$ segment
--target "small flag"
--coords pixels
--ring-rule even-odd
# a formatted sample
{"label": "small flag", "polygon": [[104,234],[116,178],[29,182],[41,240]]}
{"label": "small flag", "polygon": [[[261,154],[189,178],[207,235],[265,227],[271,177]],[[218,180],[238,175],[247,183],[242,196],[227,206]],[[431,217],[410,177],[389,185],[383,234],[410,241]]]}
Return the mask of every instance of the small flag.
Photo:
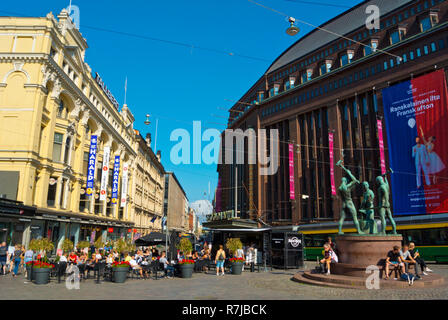
{"label": "small flag", "polygon": [[157,216],[155,216],[151,219],[151,223],[155,223],[154,222],[157,218]]}
{"label": "small flag", "polygon": [[165,215],[162,219],[162,226],[165,226],[166,224],[166,217]]}

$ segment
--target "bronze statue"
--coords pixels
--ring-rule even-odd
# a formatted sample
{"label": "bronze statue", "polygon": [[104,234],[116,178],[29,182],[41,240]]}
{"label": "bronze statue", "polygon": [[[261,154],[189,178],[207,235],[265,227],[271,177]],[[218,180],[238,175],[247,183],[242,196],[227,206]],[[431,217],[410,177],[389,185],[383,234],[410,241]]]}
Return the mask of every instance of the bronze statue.
{"label": "bronze statue", "polygon": [[342,182],[338,189],[338,192],[342,200],[342,206],[340,218],[339,223],[339,234],[344,234],[342,231],[342,226],[347,214],[344,212],[347,210],[351,213],[355,226],[357,230],[358,234],[364,234],[364,232],[360,230],[359,222],[357,218],[357,212],[351,197],[351,193],[353,189],[356,185],[360,183],[352,174],[351,172],[342,165],[342,159],[336,165],[340,167],[348,174],[352,181],[349,183],[347,183],[347,178],[343,177]]}
{"label": "bronze statue", "polygon": [[374,218],[374,204],[373,202],[375,197],[373,191],[369,187],[369,183],[365,181],[362,183],[364,192],[363,195],[363,200],[361,203],[361,208],[359,212],[364,214],[365,218],[363,220],[365,224],[361,223],[363,230],[370,234],[377,234],[377,230]]}
{"label": "bronze statue", "polygon": [[390,197],[390,189],[386,174],[382,174],[384,175],[376,177],[376,181],[378,185],[379,206],[379,212],[382,225],[382,230],[381,234],[386,235],[386,221],[385,217],[387,213],[387,215],[391,223],[393,230],[393,234],[397,234],[395,221],[394,220],[390,208],[389,195]]}

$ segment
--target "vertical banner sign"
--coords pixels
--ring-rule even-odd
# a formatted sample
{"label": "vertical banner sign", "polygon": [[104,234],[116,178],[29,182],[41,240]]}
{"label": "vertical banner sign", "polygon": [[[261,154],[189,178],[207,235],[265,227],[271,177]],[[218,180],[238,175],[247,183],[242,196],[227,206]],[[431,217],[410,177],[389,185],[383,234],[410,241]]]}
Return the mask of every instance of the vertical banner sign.
{"label": "vertical banner sign", "polygon": [[119,180],[120,160],[120,156],[118,155],[119,156],[115,156],[114,163],[113,175],[112,190],[112,203],[115,204],[117,203],[118,197],[118,186]]}
{"label": "vertical banner sign", "polygon": [[124,163],[123,166],[122,182],[121,191],[122,189],[121,196],[121,201],[120,205],[121,207],[125,207],[127,201],[127,197],[128,179],[128,163]]}
{"label": "vertical banner sign", "polygon": [[87,179],[86,192],[87,196],[91,196],[93,193],[94,184],[95,166],[96,161],[97,143],[97,136],[92,134],[91,139],[89,152],[88,165]]}
{"label": "vertical banner sign", "polygon": [[219,177],[216,192],[216,194],[215,199],[216,197],[215,206],[215,212],[221,212],[222,210],[221,190],[221,177],[220,179]]}
{"label": "vertical banner sign", "polygon": [[90,243],[93,244],[94,244],[96,235],[96,230],[94,230],[91,232],[91,236]]}
{"label": "vertical banner sign", "polygon": [[377,121],[378,136],[379,142],[380,162],[381,169],[381,173],[383,176],[386,172],[386,168],[384,150],[384,144],[383,135],[382,122],[379,118]]}
{"label": "vertical banner sign", "polygon": [[110,152],[110,147],[106,146],[104,147],[103,160],[102,174],[101,181],[100,196],[100,200],[106,200],[107,196],[107,189],[109,173]]}
{"label": "vertical banner sign", "polygon": [[295,195],[294,176],[294,146],[293,144],[289,144],[289,172],[290,192],[290,200],[295,200]]}
{"label": "vertical banner sign", "polygon": [[335,179],[334,174],[334,137],[333,133],[329,133],[329,151],[330,171],[330,175],[331,189],[331,193],[332,195],[336,195]]}
{"label": "vertical banner sign", "polygon": [[448,212],[448,172],[447,168],[448,160],[448,98],[445,72],[441,70],[383,89],[384,112],[386,123],[390,161],[390,165],[393,170],[392,177],[392,187],[393,207],[395,215],[429,214]]}

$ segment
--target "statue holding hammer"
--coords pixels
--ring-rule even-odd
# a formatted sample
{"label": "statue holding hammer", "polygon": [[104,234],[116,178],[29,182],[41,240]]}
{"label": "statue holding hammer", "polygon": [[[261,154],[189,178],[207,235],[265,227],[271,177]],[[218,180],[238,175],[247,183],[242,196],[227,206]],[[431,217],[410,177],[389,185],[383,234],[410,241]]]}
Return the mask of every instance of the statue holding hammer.
{"label": "statue holding hammer", "polygon": [[359,223],[357,216],[357,212],[354,204],[352,200],[351,193],[355,186],[360,183],[353,175],[351,172],[342,165],[342,159],[335,165],[342,168],[348,175],[352,180],[349,184],[347,181],[347,178],[343,177],[341,184],[338,189],[338,192],[342,200],[342,206],[339,223],[339,234],[343,234],[342,229],[343,223],[346,217],[346,211],[348,211],[352,214],[353,221],[357,230],[358,234],[365,234],[360,228]]}

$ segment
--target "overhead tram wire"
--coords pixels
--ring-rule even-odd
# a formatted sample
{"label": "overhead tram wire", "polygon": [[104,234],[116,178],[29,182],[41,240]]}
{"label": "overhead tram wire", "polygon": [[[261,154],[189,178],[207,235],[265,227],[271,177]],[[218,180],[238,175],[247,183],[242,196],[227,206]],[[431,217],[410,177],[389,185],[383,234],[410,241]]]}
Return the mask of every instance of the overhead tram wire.
{"label": "overhead tram wire", "polygon": [[301,4],[306,4],[318,6],[334,7],[339,8],[349,9],[352,7],[343,5],[327,3],[319,2],[304,1],[298,0],[283,0],[283,1],[296,3]]}
{"label": "overhead tram wire", "polygon": [[[85,29],[89,29],[97,31],[110,33],[152,41],[193,49],[196,49],[204,51],[213,52],[219,54],[223,54],[228,56],[237,57],[258,61],[271,62],[271,60],[263,58],[246,55],[214,48],[205,47],[187,43],[176,41],[163,39],[139,34],[109,29],[92,26],[84,25],[83,23],[82,28]],[[3,10],[0,11],[7,14],[28,17],[33,17],[29,15],[21,13]]]}
{"label": "overhead tram wire", "polygon": [[[332,31],[315,25],[300,19],[294,18],[296,21],[309,26],[336,36],[353,42],[355,43],[371,49],[393,57],[397,59],[401,62],[403,58],[401,57],[388,52],[377,48],[373,48],[373,47],[358,41]],[[292,16],[286,14],[282,12],[252,0],[246,0],[256,5],[266,9],[283,16],[288,18]]]}

